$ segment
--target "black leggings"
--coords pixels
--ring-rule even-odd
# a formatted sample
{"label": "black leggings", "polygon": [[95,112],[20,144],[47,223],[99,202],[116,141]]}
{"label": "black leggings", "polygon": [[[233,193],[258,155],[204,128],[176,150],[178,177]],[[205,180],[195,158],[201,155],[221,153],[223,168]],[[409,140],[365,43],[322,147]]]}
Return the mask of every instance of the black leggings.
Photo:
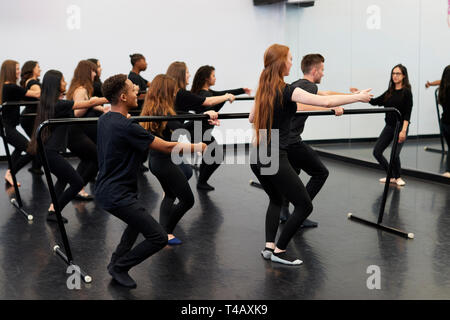
{"label": "black leggings", "polygon": [[15,126],[5,125],[5,130],[6,142],[13,146],[15,148],[11,155],[12,168],[10,168],[11,174],[15,174],[27,164],[33,160],[33,156],[27,153],[24,155],[22,155],[22,152],[26,152],[29,142],[27,138],[23,136],[20,132],[18,132]]}
{"label": "black leggings", "polygon": [[[385,150],[394,139],[395,127],[390,126],[386,125],[382,131],[374,147],[373,154],[376,159],[387,173],[388,169],[389,163],[383,155],[383,153]],[[404,142],[398,144],[395,156],[392,165],[392,172],[393,178],[397,179],[401,177],[401,172],[400,153],[403,146]]]}
{"label": "black leggings", "polygon": [[[302,169],[311,177],[306,186],[306,189],[311,200],[313,200],[325,183],[329,175],[329,171],[322,162],[316,152],[308,145],[302,141],[289,145],[288,154],[289,162],[298,175]],[[287,198],[283,206],[288,206]]]}
{"label": "black leggings", "polygon": [[[183,216],[194,204],[194,197],[185,174],[180,168],[180,167],[174,164],[169,157],[149,156],[149,167],[152,173],[156,176],[164,191],[164,197],[161,204],[160,211],[160,223],[168,234],[172,234],[177,224]],[[179,199],[178,204],[174,205],[175,199]]]}
{"label": "black leggings", "polygon": [[[190,139],[192,143],[202,142],[208,145],[206,152],[203,156],[201,164],[200,164],[198,180],[199,183],[206,183],[215,171],[220,166],[223,161],[223,153],[221,150],[221,155],[217,154],[219,160],[214,160],[214,163],[205,162],[205,156],[209,156],[212,159],[216,159],[216,150],[218,145],[214,137],[211,133],[214,127],[205,122],[202,123],[202,133],[200,141],[195,134],[194,129],[196,129],[195,122],[192,122],[187,128],[190,134]],[[205,133],[208,131],[207,135]]]}
{"label": "black leggings", "polygon": [[442,133],[447,143],[447,153],[446,168],[446,172],[450,172],[450,124],[447,124],[441,121],[441,127]]}
{"label": "black leggings", "polygon": [[[55,192],[58,199],[58,203],[61,211],[78,193],[82,188],[84,184],[82,179],[75,169],[71,166],[63,156],[56,151],[52,150],[46,150],[46,153],[51,173],[52,173],[57,177],[57,181],[55,185]],[[68,183],[69,187],[65,190]]]}
{"label": "black leggings", "polygon": [[[199,169],[199,173],[198,182],[201,183],[206,183],[216,169],[220,166],[223,161],[223,151],[218,151],[222,154],[217,158],[221,160],[216,160],[216,153],[218,145],[214,137],[211,137],[211,141],[202,141],[208,145],[208,146],[204,155],[203,154],[202,162]],[[205,156],[211,157],[214,162],[210,163],[205,162]],[[208,147],[209,148],[210,151],[208,151]]]}
{"label": "black leggings", "polygon": [[[33,133],[35,121],[36,116],[22,116],[24,115],[32,112],[29,112],[25,109],[20,120],[20,123],[25,132],[31,140]],[[32,165],[33,168],[38,169],[42,166],[39,155],[35,155],[37,156],[33,156]]]}
{"label": "black leggings", "polygon": [[[114,265],[122,271],[127,271],[134,266],[140,263],[166,246],[168,239],[166,232],[144,208],[136,203],[130,205],[113,209],[108,211],[115,216],[126,223],[127,227],[123,233],[119,244],[113,254],[114,260],[118,259]],[[132,249],[140,232],[146,238]]]}
{"label": "black leggings", "polygon": [[266,214],[265,231],[266,229],[266,242],[274,242],[278,228],[281,208],[284,196],[294,205],[294,210],[287,221],[277,243],[277,247],[282,250],[285,250],[289,242],[305,220],[313,210],[311,199],[305,187],[297,174],[289,162],[287,151],[280,150],[278,172],[273,175],[261,175],[261,167],[257,164],[251,164],[251,168],[253,172],[257,177],[268,196],[270,201]]}
{"label": "black leggings", "polygon": [[83,180],[83,186],[87,185],[91,181],[95,178],[98,172],[98,159],[97,155],[96,144],[83,132],[82,128],[73,125],[69,127],[68,142],[68,149],[81,160],[76,170]]}

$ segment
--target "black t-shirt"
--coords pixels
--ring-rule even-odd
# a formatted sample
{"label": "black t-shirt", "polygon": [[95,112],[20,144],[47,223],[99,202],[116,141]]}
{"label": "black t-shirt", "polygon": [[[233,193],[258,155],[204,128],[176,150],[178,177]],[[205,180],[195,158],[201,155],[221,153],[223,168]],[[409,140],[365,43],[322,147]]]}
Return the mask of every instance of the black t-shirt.
{"label": "black t-shirt", "polygon": [[[288,148],[290,135],[292,118],[293,118],[297,110],[297,104],[291,100],[292,94],[295,88],[294,86],[288,85],[287,84],[283,90],[282,95],[282,101],[277,97],[275,101],[274,108],[272,128],[270,129],[279,129],[279,149],[283,149],[285,150]],[[272,136],[271,142],[273,138],[273,131]]]}
{"label": "black t-shirt", "polygon": [[185,113],[190,111],[194,111],[197,113],[202,113],[208,110],[204,107],[202,105],[207,98],[193,93],[184,89],[180,89],[176,94],[175,105],[175,110],[179,113]]}
{"label": "black t-shirt", "polygon": [[95,192],[97,200],[102,207],[107,210],[130,205],[137,201],[137,179],[141,164],[148,154],[149,146],[154,141],[154,136],[148,132],[134,120],[128,119],[120,113],[111,111],[101,116],[98,121],[97,128],[97,147],[99,167],[99,172],[96,183]]}
{"label": "black t-shirt", "polygon": [[[10,102],[23,101],[25,97],[27,90],[15,84],[3,84],[2,98],[3,102]],[[20,106],[14,105],[16,106],[4,106],[2,112],[2,116],[4,125],[17,126],[20,120]]]}
{"label": "black t-shirt", "polygon": [[[26,107],[22,113],[22,114],[35,113],[36,113],[37,108],[37,104],[29,104],[24,106]],[[26,84],[26,90],[29,90],[33,85],[37,85],[40,87],[41,87],[41,83],[38,81],[40,80],[32,79]],[[32,97],[31,97],[24,97],[24,100],[27,101],[37,101],[40,100]]]}
{"label": "black t-shirt", "polygon": [[[296,116],[292,118],[291,128],[291,132],[289,140],[289,144],[293,144],[298,142],[302,140],[301,135],[304,129],[305,123],[308,117],[309,116]],[[306,79],[300,79],[290,84],[295,88],[300,88],[312,94],[317,94],[318,88],[316,84]]]}
{"label": "black t-shirt", "polygon": [[[207,98],[207,97],[220,96],[225,95],[223,94],[229,93],[235,95],[245,94],[245,90],[242,88],[237,88],[239,89],[234,89],[222,91],[206,90],[200,90],[198,94],[199,96]],[[206,111],[212,110],[216,112],[219,112],[226,102],[227,101],[214,105],[210,107],[203,107],[195,113],[203,113]],[[214,125],[209,124],[207,120],[203,120],[205,121],[202,121],[202,136],[203,136],[206,130],[213,129]],[[193,123],[187,127],[193,129],[194,127]]]}
{"label": "black t-shirt", "polygon": [[[393,95],[386,100],[385,97],[388,91],[384,92],[381,96],[372,99],[368,102],[372,105],[382,106],[387,107],[391,107],[395,108],[399,110],[402,116],[402,122],[405,120],[409,122],[411,114],[413,104],[413,100],[411,90],[407,89],[401,89],[399,90],[394,90]],[[390,126],[396,126],[396,116],[392,113],[386,113],[385,120],[386,124]],[[401,127],[403,124],[401,122]]]}
{"label": "black t-shirt", "polygon": [[[180,129],[185,129],[188,124],[188,123],[184,124],[180,121],[174,120],[170,121],[167,121],[167,122],[166,126],[161,135],[159,135],[155,132],[150,132],[154,135],[166,141],[177,141],[174,136],[173,140],[172,138],[172,134],[175,130]],[[150,149],[150,155],[153,156],[163,158],[170,158],[171,156],[170,154],[158,152],[158,151]]]}
{"label": "black t-shirt", "polygon": [[[50,136],[44,144],[46,149],[61,152],[65,151],[67,147],[68,127],[67,125],[58,125],[50,128],[51,132]],[[73,107],[74,101],[70,100],[59,100],[55,106],[55,115],[51,118],[70,118],[74,117]]]}
{"label": "black t-shirt", "polygon": [[142,91],[146,91],[147,89],[147,85],[148,81],[138,74],[132,71],[131,70],[128,76],[128,79],[132,81],[134,84],[139,86],[139,90]]}

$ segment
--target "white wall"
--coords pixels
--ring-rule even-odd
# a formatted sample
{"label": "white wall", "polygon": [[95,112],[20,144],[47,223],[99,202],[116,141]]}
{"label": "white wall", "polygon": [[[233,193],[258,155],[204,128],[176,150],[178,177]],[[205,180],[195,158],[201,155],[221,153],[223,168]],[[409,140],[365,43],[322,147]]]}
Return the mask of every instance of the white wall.
{"label": "white wall", "polygon": [[[281,4],[255,7],[252,0],[154,0],[150,1],[98,0],[94,1],[80,0],[51,0],[32,1],[0,1],[0,34],[2,41],[0,60],[12,58],[22,63],[28,60],[38,60],[44,72],[52,68],[61,70],[69,81],[79,60],[94,57],[99,58],[103,67],[102,80],[115,73],[128,73],[131,67],[128,54],[138,52],[146,56],[150,67],[142,75],[150,81],[157,73],[164,73],[171,62],[181,60],[186,62],[193,76],[199,66],[207,64],[216,66],[217,83],[216,90],[244,86],[255,89],[262,66],[264,50],[272,43],[285,43],[290,46],[296,60],[289,81],[301,76],[299,69],[300,58],[306,53],[319,52],[326,57],[325,76],[319,88],[345,92],[349,86],[372,87],[375,94],[381,94],[387,87],[391,67],[400,61],[408,67],[413,88],[414,104],[411,134],[438,133],[433,106],[433,91],[424,89],[425,81],[440,78],[443,68],[449,63],[450,31],[446,21],[447,0],[317,0],[315,7],[303,8]],[[376,136],[383,124],[383,116],[376,116],[366,121],[367,116],[336,119],[323,117],[309,118],[304,135],[304,139],[320,139]],[[375,4],[381,8],[381,29],[367,30],[366,23],[368,18],[367,7]],[[231,128],[250,129],[247,120],[223,120],[219,132]],[[249,112],[251,102],[236,102],[223,108],[223,112]],[[66,11],[73,5],[80,9],[79,30],[72,13]],[[247,136],[241,142],[248,142],[251,136]],[[71,31],[68,24],[76,27]]]}

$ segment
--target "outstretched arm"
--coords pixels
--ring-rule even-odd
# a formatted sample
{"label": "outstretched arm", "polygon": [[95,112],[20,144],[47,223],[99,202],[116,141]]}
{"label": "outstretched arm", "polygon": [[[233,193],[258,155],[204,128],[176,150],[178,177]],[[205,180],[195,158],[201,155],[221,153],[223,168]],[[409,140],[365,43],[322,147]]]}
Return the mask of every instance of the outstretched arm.
{"label": "outstretched arm", "polygon": [[368,102],[372,96],[370,93],[371,89],[362,90],[359,94],[345,95],[341,95],[321,96],[310,93],[300,88],[295,88],[292,94],[291,99],[292,101],[301,103],[309,105],[325,107],[329,108],[357,102]]}

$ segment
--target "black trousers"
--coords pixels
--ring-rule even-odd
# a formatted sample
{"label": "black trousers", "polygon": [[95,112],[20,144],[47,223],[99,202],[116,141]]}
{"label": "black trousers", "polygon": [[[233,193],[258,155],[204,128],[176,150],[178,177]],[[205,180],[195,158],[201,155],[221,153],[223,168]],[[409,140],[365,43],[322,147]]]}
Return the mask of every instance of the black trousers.
{"label": "black trousers", "polygon": [[446,168],[446,172],[450,172],[450,124],[447,124],[441,121],[441,125],[442,133],[447,143],[447,153]]}
{"label": "black trousers", "polygon": [[[35,123],[35,116],[27,116],[25,117],[21,117],[20,119],[20,123],[25,132],[31,140],[32,137]],[[33,156],[32,165],[33,168],[38,169],[42,167],[40,156],[36,155],[37,156]],[[29,113],[32,113],[25,109],[22,113],[22,115]]]}
{"label": "black trousers", "polygon": [[22,135],[18,130],[17,132],[16,126],[12,126],[5,123],[5,132],[6,142],[11,145],[15,148],[11,155],[12,166],[10,169],[12,174],[15,174],[26,165],[32,161],[33,157],[32,155],[27,153],[24,155],[22,155],[22,152],[26,152],[29,142],[27,138]]}
{"label": "black trousers", "polygon": [[[395,127],[390,126],[386,125],[382,131],[374,147],[373,154],[376,159],[387,173],[388,169],[389,163],[383,155],[383,153],[393,140],[394,139]],[[393,178],[397,179],[401,177],[401,170],[400,153],[403,146],[404,142],[398,144],[395,156],[392,164],[393,168],[392,172]]]}
{"label": "black trousers", "polygon": [[[301,141],[289,146],[288,153],[288,158],[291,165],[298,175],[303,170],[311,177],[306,186],[307,191],[311,200],[313,200],[325,183],[329,175],[329,171],[322,162],[316,152],[308,145],[305,142]],[[286,198],[283,206],[288,206],[288,202]]]}
{"label": "black trousers", "polygon": [[[174,164],[169,157],[149,156],[149,167],[151,171],[156,177],[160,183],[164,191],[164,197],[161,203],[160,210],[160,224],[168,234],[172,234],[177,224],[188,210],[192,208],[194,204],[194,197],[186,176],[182,169],[179,166]],[[175,199],[178,199],[178,203],[174,205]]]}
{"label": "black trousers", "polygon": [[[46,153],[51,173],[52,173],[57,177],[57,181],[55,185],[55,192],[58,199],[58,203],[61,211],[78,193],[82,188],[84,184],[82,179],[77,172],[63,156],[56,151],[52,150],[46,150]],[[70,186],[66,189],[67,184]]]}
{"label": "black trousers", "polygon": [[[108,211],[115,216],[126,223],[127,226],[123,233],[120,242],[112,256],[115,261],[115,266],[122,271],[127,271],[143,261],[166,246],[168,239],[166,232],[157,222],[145,209],[145,208],[136,203],[130,205],[113,209]],[[132,249],[140,232],[146,238]]]}
{"label": "black trousers", "polygon": [[96,144],[83,132],[82,128],[76,125],[71,125],[73,126],[69,126],[68,143],[68,149],[81,160],[76,170],[83,180],[85,186],[97,176],[98,170],[98,159],[97,155]]}
{"label": "black trousers", "polygon": [[261,168],[259,164],[251,164],[251,168],[269,197],[269,205],[266,214],[265,231],[266,229],[266,242],[274,242],[278,228],[281,208],[284,196],[294,205],[294,210],[287,221],[279,238],[277,244],[278,248],[284,250],[293,236],[298,230],[306,218],[309,216],[313,209],[312,201],[305,187],[299,177],[297,173],[292,167],[289,161],[287,151],[280,149],[279,160],[279,165],[278,172],[273,175],[261,175]]}

